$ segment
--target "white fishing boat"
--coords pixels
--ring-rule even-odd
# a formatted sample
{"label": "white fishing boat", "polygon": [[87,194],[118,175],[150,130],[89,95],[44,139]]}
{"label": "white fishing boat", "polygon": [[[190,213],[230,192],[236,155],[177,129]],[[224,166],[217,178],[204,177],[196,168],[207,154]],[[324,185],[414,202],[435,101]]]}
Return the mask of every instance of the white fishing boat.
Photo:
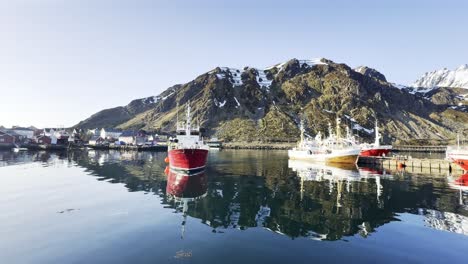
{"label": "white fishing boat", "polygon": [[336,134],[334,134],[329,123],[329,137],[322,139],[320,131],[314,139],[306,138],[304,136],[304,129],[303,122],[301,122],[301,138],[298,144],[298,146],[288,151],[289,158],[318,162],[333,163],[349,163],[353,164],[357,162],[358,156],[361,150],[360,146],[348,137],[345,138],[341,136],[340,127],[340,119],[337,117],[337,123]]}

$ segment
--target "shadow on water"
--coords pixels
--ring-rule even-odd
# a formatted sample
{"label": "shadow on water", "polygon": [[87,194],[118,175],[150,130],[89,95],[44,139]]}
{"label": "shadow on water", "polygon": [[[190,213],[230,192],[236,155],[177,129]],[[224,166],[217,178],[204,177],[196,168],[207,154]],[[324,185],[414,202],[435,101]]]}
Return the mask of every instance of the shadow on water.
{"label": "shadow on water", "polygon": [[304,237],[319,240],[337,240],[358,234],[365,238],[379,227],[393,221],[399,221],[398,214],[405,213],[423,215],[427,226],[437,229],[466,234],[466,228],[462,228],[468,224],[468,209],[465,205],[467,190],[460,187],[460,181],[449,181],[444,177],[425,175],[415,175],[404,172],[389,172],[373,168],[337,167],[288,160],[284,151],[223,151],[210,153],[209,164],[205,170],[198,174],[189,176],[170,172],[166,176],[164,170],[166,166],[164,159],[167,153],[99,151],[51,152],[26,152],[22,153],[0,152],[0,166],[8,166],[18,164],[39,163],[45,166],[62,163],[71,166],[78,166],[101,181],[123,184],[130,192],[142,191],[160,196],[162,205],[182,215],[182,231],[188,217],[200,219],[203,224],[211,227],[212,232],[221,233],[226,229],[244,230],[250,228],[263,228],[279,234],[294,238]]}

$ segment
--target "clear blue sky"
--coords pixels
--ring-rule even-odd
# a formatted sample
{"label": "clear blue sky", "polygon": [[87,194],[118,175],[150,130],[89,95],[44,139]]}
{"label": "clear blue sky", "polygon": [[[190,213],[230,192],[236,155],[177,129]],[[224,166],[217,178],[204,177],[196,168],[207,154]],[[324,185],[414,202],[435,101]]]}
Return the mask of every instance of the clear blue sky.
{"label": "clear blue sky", "polygon": [[379,1],[372,0],[366,1],[188,1],[108,1],[22,0],[14,1],[0,0],[0,125],[70,126],[102,109],[126,104],[133,99],[156,95],[173,84],[186,82],[217,66],[241,67],[246,66],[265,67],[293,58],[307,58],[324,57],[353,66],[365,65],[378,69],[392,82],[409,84],[425,72],[445,67],[453,68],[468,62],[468,1]]}

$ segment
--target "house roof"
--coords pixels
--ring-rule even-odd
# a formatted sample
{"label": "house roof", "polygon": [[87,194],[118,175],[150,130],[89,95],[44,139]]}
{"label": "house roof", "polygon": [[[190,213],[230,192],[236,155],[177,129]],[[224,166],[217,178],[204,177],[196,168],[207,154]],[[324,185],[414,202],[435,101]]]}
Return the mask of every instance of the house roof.
{"label": "house roof", "polygon": [[14,127],[12,128],[11,129],[11,130],[24,131],[34,131],[33,129],[22,127]]}
{"label": "house roof", "polygon": [[12,131],[4,130],[0,130],[0,135],[7,135],[12,137],[16,136],[20,136]]}
{"label": "house roof", "polygon": [[19,134],[10,129],[7,129],[2,132],[5,132],[7,134],[14,136],[23,136]]}
{"label": "house roof", "polygon": [[121,133],[122,131],[117,129],[107,128],[103,128],[106,132],[110,132],[113,133],[111,132],[117,133]]}
{"label": "house roof", "polygon": [[136,134],[136,131],[132,130],[125,130],[127,131],[122,131],[122,134],[119,136],[124,137],[136,136],[137,132]]}

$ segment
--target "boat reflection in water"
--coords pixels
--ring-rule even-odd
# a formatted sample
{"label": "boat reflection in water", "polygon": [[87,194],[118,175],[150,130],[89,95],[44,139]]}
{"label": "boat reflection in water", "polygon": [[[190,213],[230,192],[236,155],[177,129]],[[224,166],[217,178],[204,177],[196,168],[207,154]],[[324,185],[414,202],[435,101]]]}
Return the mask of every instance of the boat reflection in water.
{"label": "boat reflection in water", "polygon": [[[372,214],[381,210],[386,211],[384,208],[384,199],[382,199],[383,187],[381,181],[382,178],[390,179],[393,177],[385,172],[370,168],[358,168],[355,164],[326,165],[322,163],[316,163],[293,160],[289,160],[287,166],[297,173],[300,180],[300,189],[301,201],[306,195],[310,199],[324,201],[323,194],[318,197],[312,197],[310,191],[314,192],[316,185],[312,183],[325,183],[323,187],[328,188],[328,201],[335,201],[334,208],[328,213],[335,218],[348,222],[348,235],[352,234],[353,225],[360,229],[355,232],[366,238],[375,228],[383,223],[377,223]],[[316,233],[315,238],[321,240],[334,240],[342,236],[336,237],[332,230],[327,230],[330,232],[321,234]],[[375,193],[373,201],[366,201],[371,193]],[[367,204],[367,210],[358,205],[363,203]],[[361,218],[363,222],[354,224],[353,222]],[[389,214],[387,220],[382,219],[384,223],[392,217]],[[307,182],[313,185],[306,186]]]}
{"label": "boat reflection in water", "polygon": [[[454,177],[451,185],[444,177],[429,175],[418,175],[403,171],[394,171],[391,176],[387,171],[371,168],[358,168],[354,165],[337,167],[303,161],[289,161],[284,152],[267,151],[226,151],[211,153],[209,166],[203,171],[192,173],[168,171],[164,173],[166,153],[98,151],[40,152],[15,153],[10,151],[0,154],[0,166],[7,166],[32,163],[41,166],[28,166],[34,172],[47,174],[57,168],[77,167],[88,177],[95,177],[97,181],[124,186],[127,192],[153,193],[156,197],[155,203],[161,203],[161,209],[174,210],[177,214],[169,216],[173,223],[181,223],[183,237],[187,219],[191,230],[197,230],[197,235],[208,238],[213,234],[221,234],[251,230],[239,236],[251,236],[252,241],[257,241],[254,233],[266,230],[294,239],[303,238],[328,241],[366,238],[378,229],[380,237],[391,231],[380,227],[396,221],[408,221],[408,215],[417,216],[417,223],[435,229],[468,235],[468,193],[464,176]],[[179,228],[175,230],[166,230],[172,240]],[[184,243],[190,244],[194,239],[186,236]]]}
{"label": "boat reflection in water", "polygon": [[[445,212],[436,210],[424,209],[419,209],[419,214],[425,216],[425,220],[426,225],[434,229],[452,232],[465,235],[468,235],[468,217],[464,215],[458,214],[451,212]],[[449,186],[454,189],[458,190],[458,205],[461,210],[468,211],[467,199],[468,193],[468,172],[458,177],[449,177]]]}
{"label": "boat reflection in water", "polygon": [[205,170],[190,173],[188,172],[181,172],[168,169],[167,171],[167,183],[166,192],[168,200],[173,202],[177,209],[181,211],[183,215],[182,227],[182,231],[181,238],[184,238],[185,230],[185,226],[187,218],[189,203],[194,202],[198,199],[203,198],[207,193],[207,175],[205,174]]}
{"label": "boat reflection in water", "polygon": [[383,187],[381,183],[381,178],[384,177],[388,179],[392,179],[392,176],[385,173],[385,171],[380,171],[376,169],[363,167],[359,168],[354,164],[332,164],[334,165],[320,163],[304,162],[306,161],[288,160],[288,167],[297,173],[301,180],[301,195],[303,197],[304,181],[329,181],[329,193],[331,194],[336,187],[337,191],[337,206],[342,207],[340,202],[343,191],[343,185],[346,184],[345,188],[348,193],[352,192],[352,182],[366,182],[370,179],[374,179],[376,186],[377,202],[381,202],[379,198],[382,194]]}

